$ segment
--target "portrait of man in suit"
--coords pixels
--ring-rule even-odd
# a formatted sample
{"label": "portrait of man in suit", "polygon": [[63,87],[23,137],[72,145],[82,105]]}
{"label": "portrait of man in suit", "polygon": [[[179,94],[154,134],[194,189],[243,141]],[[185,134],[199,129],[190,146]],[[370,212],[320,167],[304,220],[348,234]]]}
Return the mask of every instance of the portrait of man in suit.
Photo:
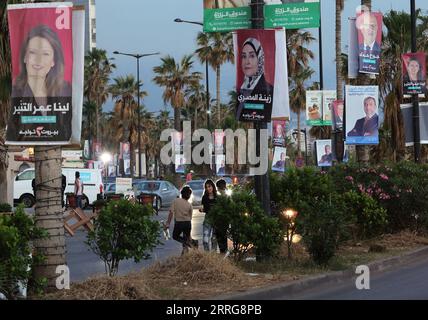
{"label": "portrait of man in suit", "polygon": [[364,99],[364,111],[366,115],[365,117],[357,120],[353,129],[347,133],[348,136],[362,136],[360,137],[369,136],[378,136],[378,114],[376,113],[377,109],[377,100],[373,97],[369,96]]}
{"label": "portrait of man in suit", "polygon": [[319,161],[319,164],[322,165],[331,165],[333,160],[333,156],[331,150],[331,146],[329,145],[325,145],[324,149],[325,153],[324,153]]}
{"label": "portrait of man in suit", "polygon": [[275,163],[273,167],[276,169],[280,169],[282,171],[284,170],[286,162],[286,156],[285,152],[282,152],[280,156],[280,159]]}
{"label": "portrait of man in suit", "polygon": [[382,34],[381,33],[381,25],[379,24],[377,14],[370,12],[365,12],[357,18],[357,28],[359,31],[359,66],[360,72],[378,74],[379,72],[380,57],[381,53],[381,48],[378,35]]}

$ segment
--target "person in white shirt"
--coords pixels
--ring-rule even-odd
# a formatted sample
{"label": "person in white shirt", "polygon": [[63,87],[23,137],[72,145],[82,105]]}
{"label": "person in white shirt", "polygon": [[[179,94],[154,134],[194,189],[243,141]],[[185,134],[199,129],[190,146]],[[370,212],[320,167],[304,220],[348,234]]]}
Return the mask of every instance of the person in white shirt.
{"label": "person in white shirt", "polygon": [[76,198],[77,203],[77,207],[82,209],[82,205],[83,187],[84,189],[82,181],[80,179],[80,172],[76,172],[75,175],[75,191],[74,191]]}

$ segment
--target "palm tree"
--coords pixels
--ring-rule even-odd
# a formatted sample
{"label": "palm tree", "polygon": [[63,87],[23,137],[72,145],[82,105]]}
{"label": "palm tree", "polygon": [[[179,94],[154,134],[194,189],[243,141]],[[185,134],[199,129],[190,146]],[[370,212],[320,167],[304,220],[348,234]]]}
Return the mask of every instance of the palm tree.
{"label": "palm tree", "polygon": [[[401,54],[411,51],[411,19],[409,14],[405,12],[397,12],[392,10],[384,16],[384,25],[386,26],[387,32],[383,35],[381,69],[379,80],[381,97],[384,103],[384,115],[383,132],[385,136],[383,143],[381,142],[377,151],[383,154],[386,154],[385,150],[379,150],[387,148],[393,152],[388,155],[394,162],[403,157],[405,152],[404,139],[404,127],[401,115],[400,106],[400,98],[402,95],[402,86],[401,81],[402,77]],[[417,10],[416,14],[418,23],[417,28],[417,44],[418,50],[426,52],[428,49],[428,41],[425,33],[428,29],[428,17],[422,15],[421,10]]]}
{"label": "palm tree", "polygon": [[189,115],[193,118],[193,122],[192,127],[194,130],[198,129],[199,118],[207,124],[206,120],[208,115],[209,114],[201,112],[202,110],[206,109],[206,92],[204,86],[197,83],[185,89],[185,96],[187,100],[186,109]]}
{"label": "palm tree", "polygon": [[[135,145],[139,148],[143,147],[138,145],[138,133],[140,132],[138,126],[138,107],[135,98],[138,94],[138,90],[142,85],[142,83],[137,83],[133,75],[129,75],[113,79],[114,83],[109,87],[109,91],[115,101],[114,112],[114,120],[117,124],[117,129],[115,139],[122,142],[125,140],[130,143],[131,161],[131,174],[133,177],[134,171],[135,159],[134,155]],[[144,91],[140,91],[140,98],[144,97],[148,94]]]}
{"label": "palm tree", "polygon": [[302,110],[305,110],[306,106],[306,91],[305,82],[309,80],[312,76],[314,74],[314,70],[310,68],[305,69],[301,69],[297,74],[294,74],[291,80],[290,101],[291,110],[297,114],[297,124],[298,140],[298,144],[297,149],[299,158],[301,156],[301,152],[300,148],[301,144],[301,138],[300,131],[301,133],[300,115]]}
{"label": "palm tree", "polygon": [[[221,66],[228,62],[234,63],[233,39],[231,33],[207,33],[199,32],[197,39],[197,45],[200,47],[195,51],[201,63],[208,61],[209,65],[216,71],[216,95],[217,109],[220,110],[221,101],[220,92]],[[218,112],[218,116],[220,116],[220,112]],[[221,122],[220,118],[218,121]]]}
{"label": "palm tree", "polygon": [[178,64],[173,57],[169,56],[161,58],[162,64],[159,66],[154,67],[153,71],[157,74],[153,80],[156,84],[164,88],[163,99],[165,104],[170,103],[174,110],[174,126],[177,131],[181,131],[180,110],[182,108],[186,105],[185,94],[185,90],[189,87],[198,84],[201,78],[201,74],[198,72],[192,72],[193,63],[191,55],[185,55]]}
{"label": "palm tree", "polygon": [[102,106],[107,100],[109,96],[109,88],[108,84],[112,72],[116,67],[107,56],[106,50],[94,48],[85,56],[85,69],[84,74],[85,78],[84,89],[84,94],[87,101],[96,104],[95,123],[95,140],[98,140],[99,136],[99,119],[102,112]]}

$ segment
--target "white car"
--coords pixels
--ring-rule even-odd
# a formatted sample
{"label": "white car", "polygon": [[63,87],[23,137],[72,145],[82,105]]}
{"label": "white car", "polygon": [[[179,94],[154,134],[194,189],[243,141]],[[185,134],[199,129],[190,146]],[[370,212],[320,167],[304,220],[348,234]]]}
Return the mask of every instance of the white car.
{"label": "white car", "polygon": [[[63,168],[62,171],[66,178],[66,186],[65,193],[74,193],[75,172],[80,172],[80,178],[84,185],[82,204],[85,207],[97,200],[97,195],[103,192],[102,172],[98,169],[83,169]],[[14,203],[23,203],[25,207],[32,207],[35,203],[35,195],[33,194],[32,181],[35,177],[35,168],[24,170],[24,171],[17,175],[14,182]]]}

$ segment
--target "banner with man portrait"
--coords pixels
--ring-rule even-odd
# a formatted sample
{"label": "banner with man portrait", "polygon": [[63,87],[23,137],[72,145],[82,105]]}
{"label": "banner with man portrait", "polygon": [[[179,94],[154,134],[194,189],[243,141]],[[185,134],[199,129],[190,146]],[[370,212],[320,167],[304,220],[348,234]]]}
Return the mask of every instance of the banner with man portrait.
{"label": "banner with man portrait", "polygon": [[416,53],[407,53],[402,55],[403,94],[406,95],[423,94],[427,94],[426,73],[426,54],[423,52]]}
{"label": "banner with man portrait", "polygon": [[327,139],[329,140],[316,140],[315,142],[317,158],[317,165],[320,167],[328,167],[332,166],[333,158],[332,147],[332,143],[331,139]]}
{"label": "banner with man portrait", "polygon": [[237,107],[236,116],[239,121],[266,122],[270,122],[271,120],[275,81],[275,53],[276,49],[275,42],[275,30],[250,30],[237,30],[235,42],[234,40],[237,74],[236,81],[237,95]]}
{"label": "banner with man portrait", "polygon": [[340,130],[343,128],[344,122],[344,101],[342,100],[336,100],[333,102],[332,115],[332,126],[333,130]]}
{"label": "banner with man portrait", "polygon": [[8,5],[8,16],[12,63],[12,81],[11,110],[7,128],[7,143],[17,145],[61,145],[70,144],[72,139],[72,129],[73,112],[77,116],[81,111],[80,100],[74,109],[73,95],[78,96],[83,93],[73,90],[76,83],[79,90],[83,87],[83,71],[80,76],[76,73],[83,68],[83,63],[77,70],[73,64],[75,51],[78,59],[83,52],[78,46],[80,42],[76,37],[82,34],[82,26],[78,25],[84,20],[76,20],[80,33],[73,38],[73,3],[65,2],[63,3],[35,3],[16,5]]}
{"label": "banner with man portrait", "polygon": [[274,154],[272,164],[272,171],[277,172],[285,172],[286,164],[286,148],[284,147],[275,147],[274,150]]}
{"label": "banner with man portrait", "polygon": [[356,24],[358,32],[359,58],[359,73],[379,74],[380,61],[381,53],[382,31],[383,17],[382,13],[378,13],[367,11],[362,11],[357,15]]}
{"label": "banner with man portrait", "polygon": [[379,86],[348,86],[346,88],[346,124],[345,128],[346,136],[346,144],[351,145],[374,145],[379,144],[379,118],[378,114],[379,96]]}

